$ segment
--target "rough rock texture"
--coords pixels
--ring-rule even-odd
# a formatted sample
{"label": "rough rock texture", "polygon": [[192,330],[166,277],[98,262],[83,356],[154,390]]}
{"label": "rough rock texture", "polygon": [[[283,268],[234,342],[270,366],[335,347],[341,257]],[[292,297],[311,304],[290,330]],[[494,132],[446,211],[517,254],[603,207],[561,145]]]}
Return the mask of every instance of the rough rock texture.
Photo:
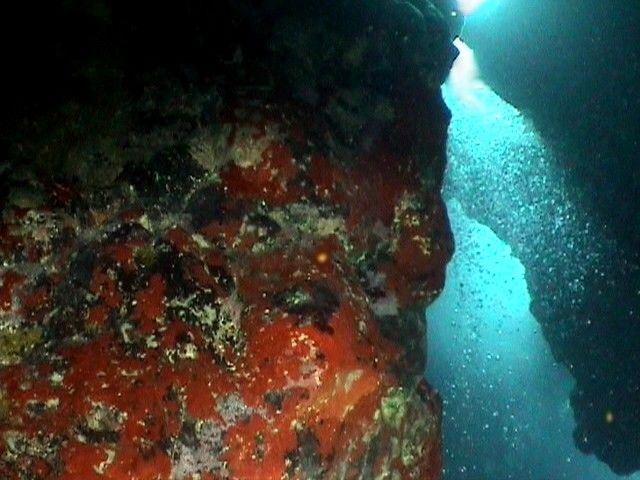
{"label": "rough rock texture", "polygon": [[[222,5],[236,27],[210,70],[186,77],[172,68],[137,70],[134,85],[105,92],[100,102],[70,101],[44,115],[28,117],[12,139],[12,160],[0,170],[3,202],[0,229],[0,477],[10,479],[82,479],[357,478],[440,478],[440,400],[423,379],[423,308],[441,289],[453,245],[440,192],[448,114],[438,91],[453,54],[443,16],[428,2],[377,1],[360,5],[349,1],[306,6],[284,1]],[[267,49],[242,46],[248,37],[266,40]]]}

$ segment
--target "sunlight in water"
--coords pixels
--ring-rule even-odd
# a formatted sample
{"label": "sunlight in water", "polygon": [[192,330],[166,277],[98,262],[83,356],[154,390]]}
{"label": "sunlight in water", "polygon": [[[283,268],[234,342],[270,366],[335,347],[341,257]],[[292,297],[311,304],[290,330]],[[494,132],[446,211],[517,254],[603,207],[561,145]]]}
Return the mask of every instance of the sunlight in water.
{"label": "sunlight in water", "polygon": [[445,480],[474,480],[487,478],[499,480],[574,480],[581,477],[602,480],[616,478],[604,464],[577,451],[572,440],[573,419],[568,400],[573,381],[567,371],[555,362],[534,318],[529,311],[530,298],[525,279],[525,269],[507,244],[498,238],[492,230],[469,217],[456,199],[450,199],[447,204],[457,246],[456,252],[447,270],[447,282],[441,296],[427,310],[429,326],[428,344],[429,358],[427,377],[442,393],[444,401]]}
{"label": "sunlight in water", "polygon": [[458,7],[461,13],[466,16],[471,14],[479,8],[483,4],[485,0],[458,0]]}
{"label": "sunlight in water", "polygon": [[454,63],[450,72],[447,82],[447,86],[460,103],[466,108],[477,110],[482,110],[483,105],[481,100],[478,97],[479,93],[488,89],[487,85],[481,80],[479,71],[473,50],[466,45],[460,38],[456,38],[453,43],[460,52]]}
{"label": "sunlight in water", "polygon": [[[544,277],[573,286],[578,300],[585,270],[609,264],[607,255],[595,250],[594,241],[606,251],[616,251],[592,230],[588,219],[576,206],[553,159],[553,154],[528,119],[482,82],[470,48],[458,41],[461,54],[442,93],[453,114],[448,145],[448,165],[444,191],[457,249],[448,267],[445,287],[440,297],[427,309],[429,359],[426,378],[441,391],[444,401],[444,429],[446,453],[444,480],[609,480],[620,478],[594,457],[582,454],[573,443],[572,432],[575,424],[568,400],[574,381],[565,368],[556,363],[530,309],[532,288],[541,296],[540,284],[528,280]],[[527,271],[521,260],[529,258]],[[640,473],[628,478],[639,479]]]}

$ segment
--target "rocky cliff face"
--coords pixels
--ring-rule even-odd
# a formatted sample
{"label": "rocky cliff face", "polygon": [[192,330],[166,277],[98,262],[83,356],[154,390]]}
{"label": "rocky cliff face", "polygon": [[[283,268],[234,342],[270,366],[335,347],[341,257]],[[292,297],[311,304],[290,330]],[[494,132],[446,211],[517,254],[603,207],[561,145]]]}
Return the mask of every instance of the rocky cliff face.
{"label": "rocky cliff face", "polygon": [[[325,2],[321,6],[276,0],[258,3],[231,2],[205,8],[189,1],[174,21],[120,17],[115,3],[104,21],[108,39],[123,34],[132,53],[91,57],[90,93],[25,118],[8,139],[13,154],[0,172],[3,187],[0,237],[0,474],[8,479],[377,478],[440,478],[440,400],[423,379],[424,306],[440,292],[453,243],[440,194],[448,113],[438,90],[454,54],[442,12],[428,1]],[[177,37],[198,61],[135,64],[139,47],[151,43],[163,21],[172,27],[165,36],[192,29],[192,37]]]}

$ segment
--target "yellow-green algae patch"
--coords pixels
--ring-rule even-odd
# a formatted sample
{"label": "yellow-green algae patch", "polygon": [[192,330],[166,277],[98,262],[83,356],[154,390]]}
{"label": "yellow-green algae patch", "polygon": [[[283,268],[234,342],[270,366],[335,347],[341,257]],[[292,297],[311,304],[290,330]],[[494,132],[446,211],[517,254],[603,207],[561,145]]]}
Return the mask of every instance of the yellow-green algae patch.
{"label": "yellow-green algae patch", "polygon": [[380,413],[381,411],[381,417],[384,423],[397,429],[400,429],[407,412],[407,399],[402,388],[391,388],[387,396],[382,399]]}
{"label": "yellow-green algae patch", "polygon": [[31,352],[42,340],[42,329],[38,327],[26,328],[0,330],[0,366],[16,365],[22,362],[23,358]]}

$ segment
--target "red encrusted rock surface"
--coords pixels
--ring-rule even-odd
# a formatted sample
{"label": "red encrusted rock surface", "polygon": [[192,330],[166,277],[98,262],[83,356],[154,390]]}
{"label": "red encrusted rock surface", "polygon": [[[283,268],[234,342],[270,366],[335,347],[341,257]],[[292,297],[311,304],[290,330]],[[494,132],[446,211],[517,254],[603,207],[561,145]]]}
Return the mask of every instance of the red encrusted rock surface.
{"label": "red encrusted rock surface", "polygon": [[[99,126],[63,155],[78,181],[45,176],[36,168],[14,166],[0,224],[0,477],[10,479],[437,479],[441,469],[441,400],[423,379],[424,307],[441,289],[453,244],[440,191],[447,114],[436,85],[402,92],[378,106],[392,110],[384,122],[340,129],[333,124],[330,110],[315,111],[302,104],[237,91],[220,98],[216,93],[156,82],[137,100],[119,108],[105,124],[103,111],[72,116],[94,115]],[[23,153],[46,156],[60,146],[52,133],[50,143],[24,148]],[[358,140],[338,138],[350,128],[358,132]],[[53,122],[65,126],[68,116]]]}

